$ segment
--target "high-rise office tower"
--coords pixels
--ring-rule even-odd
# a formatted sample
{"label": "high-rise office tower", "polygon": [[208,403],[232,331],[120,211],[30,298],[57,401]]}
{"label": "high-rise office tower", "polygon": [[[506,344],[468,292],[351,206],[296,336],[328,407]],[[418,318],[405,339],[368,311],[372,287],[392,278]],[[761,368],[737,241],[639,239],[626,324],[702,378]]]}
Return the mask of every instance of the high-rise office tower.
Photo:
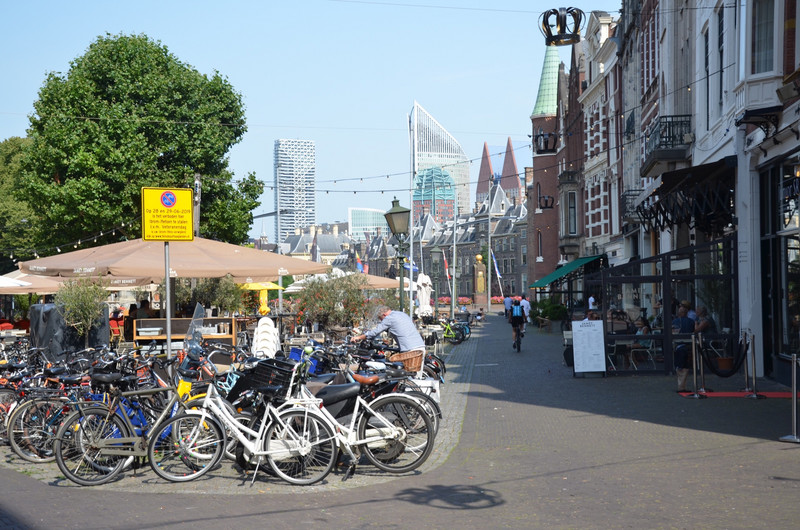
{"label": "high-rise office tower", "polygon": [[[415,176],[424,170],[434,168],[446,171],[455,183],[459,212],[470,211],[470,169],[469,160],[457,140],[448,132],[424,109],[415,100],[409,119],[409,130],[411,138],[412,160],[413,169]],[[430,184],[429,180],[417,180],[414,185]],[[415,205],[411,207],[416,211],[421,211],[421,205]]]}
{"label": "high-rise office tower", "polygon": [[293,234],[296,228],[302,228],[315,224],[316,203],[315,162],[315,141],[292,139],[277,139],[274,145],[274,189],[276,220],[275,225],[276,243],[281,244],[289,234]]}

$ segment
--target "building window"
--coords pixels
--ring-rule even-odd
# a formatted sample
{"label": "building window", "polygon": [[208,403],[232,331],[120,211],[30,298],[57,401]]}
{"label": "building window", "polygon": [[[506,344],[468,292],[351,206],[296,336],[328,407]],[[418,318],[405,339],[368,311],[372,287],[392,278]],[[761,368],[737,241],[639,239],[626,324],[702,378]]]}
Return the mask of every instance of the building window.
{"label": "building window", "polygon": [[771,71],[773,67],[774,41],[774,0],[754,0],[753,5],[752,30],[751,65],[751,74],[757,74]]}
{"label": "building window", "polygon": [[508,260],[509,259],[505,258],[503,260],[503,274],[507,274],[509,272],[508,267]]}
{"label": "building window", "polygon": [[576,192],[568,192],[568,209],[567,213],[568,217],[567,221],[568,227],[568,235],[577,235],[577,196]]}
{"label": "building window", "polygon": [[511,258],[510,261],[510,272],[513,273],[514,273],[515,269],[515,258]]}
{"label": "building window", "polygon": [[710,128],[710,55],[709,33],[707,29],[703,34],[704,52],[704,70],[705,76],[704,80],[705,94],[704,93],[705,101],[705,114],[706,130]]}
{"label": "building window", "polygon": [[524,265],[528,264],[527,263],[527,245],[522,245],[521,248],[521,263]]}
{"label": "building window", "polygon": [[722,107],[724,90],[724,74],[725,70],[724,55],[724,9],[720,8],[718,11],[717,29],[718,33],[718,66],[719,70],[718,103],[720,108]]}
{"label": "building window", "polygon": [[542,234],[540,230],[537,230],[537,257],[541,257],[543,254],[543,241]]}

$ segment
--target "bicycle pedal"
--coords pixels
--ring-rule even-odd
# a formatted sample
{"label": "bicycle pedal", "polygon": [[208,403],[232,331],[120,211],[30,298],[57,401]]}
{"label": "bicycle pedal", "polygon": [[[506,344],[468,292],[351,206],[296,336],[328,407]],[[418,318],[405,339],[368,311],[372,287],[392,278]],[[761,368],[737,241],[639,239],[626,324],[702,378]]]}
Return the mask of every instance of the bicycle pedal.
{"label": "bicycle pedal", "polygon": [[346,481],[348,479],[354,475],[356,468],[356,464],[351,464],[347,469],[343,478],[342,477],[342,482]]}

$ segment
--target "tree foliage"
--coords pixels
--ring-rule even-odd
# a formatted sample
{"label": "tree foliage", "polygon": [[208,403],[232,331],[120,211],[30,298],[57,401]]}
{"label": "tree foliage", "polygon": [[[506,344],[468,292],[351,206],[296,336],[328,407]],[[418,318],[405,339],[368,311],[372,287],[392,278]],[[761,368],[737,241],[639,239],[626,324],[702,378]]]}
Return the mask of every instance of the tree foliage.
{"label": "tree foliage", "polygon": [[308,280],[303,290],[296,297],[293,304],[293,309],[302,314],[302,318],[312,322],[317,322],[324,327],[332,325],[350,327],[373,314],[375,302],[366,299],[364,289],[367,283],[367,279],[357,273],[344,276]]}
{"label": "tree foliage", "polygon": [[83,55],[71,62],[68,73],[49,73],[35,103],[28,133],[33,142],[24,166],[24,177],[18,191],[32,203],[49,206],[38,210],[36,237],[50,245],[73,241],[131,221],[134,233],[139,234],[141,214],[140,187],[190,187],[198,173],[202,176],[200,235],[232,243],[244,243],[263,186],[251,173],[236,186],[228,169],[227,152],[240,141],[246,130],[242,98],[218,72],[208,76],[181,62],[164,46],[143,35],[107,35],[98,38]]}
{"label": "tree foliage", "polygon": [[26,146],[30,144],[29,140],[16,137],[12,137],[0,143],[0,250],[0,271],[7,272],[14,268],[10,255],[13,250],[30,247],[29,240],[32,229],[32,212],[26,200],[21,200],[15,197],[16,190]]}

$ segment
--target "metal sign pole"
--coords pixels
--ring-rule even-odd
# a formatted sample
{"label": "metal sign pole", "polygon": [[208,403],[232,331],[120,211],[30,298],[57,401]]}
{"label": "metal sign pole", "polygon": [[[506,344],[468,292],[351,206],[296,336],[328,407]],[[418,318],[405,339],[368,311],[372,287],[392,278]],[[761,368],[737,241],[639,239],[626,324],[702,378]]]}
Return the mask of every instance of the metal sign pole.
{"label": "metal sign pole", "polygon": [[169,241],[165,241],[164,244],[165,266],[165,280],[166,288],[165,295],[166,299],[165,302],[166,322],[165,326],[166,330],[166,347],[167,359],[171,359],[172,355],[171,342],[171,308],[170,301],[171,301],[170,276]]}

